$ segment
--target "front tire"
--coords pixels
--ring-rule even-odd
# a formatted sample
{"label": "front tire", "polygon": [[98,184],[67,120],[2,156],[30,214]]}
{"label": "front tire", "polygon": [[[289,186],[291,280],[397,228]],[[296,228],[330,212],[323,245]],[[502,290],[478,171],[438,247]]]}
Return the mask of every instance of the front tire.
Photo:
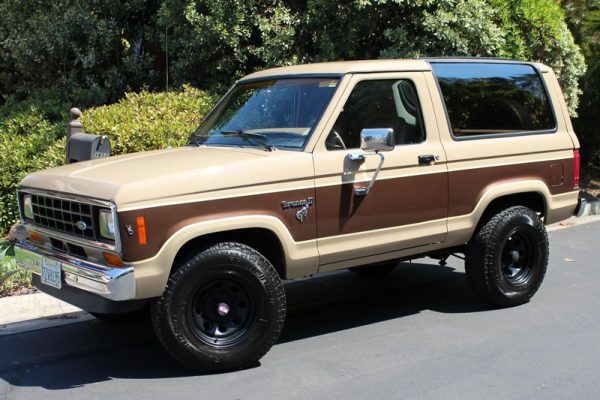
{"label": "front tire", "polygon": [[186,367],[201,372],[207,372],[245,368],[254,365],[271,347],[279,336],[285,319],[286,305],[284,289],[276,271],[266,258],[250,247],[237,243],[219,243],[182,262],[170,278],[163,295],[152,304],[152,318],[156,335],[169,354]]}
{"label": "front tire", "polygon": [[476,233],[467,247],[465,269],[468,280],[475,291],[485,300],[495,305],[505,307],[514,306],[528,302],[540,287],[546,272],[549,255],[549,243],[545,227],[537,214],[528,208],[520,206],[514,206],[495,215]]}

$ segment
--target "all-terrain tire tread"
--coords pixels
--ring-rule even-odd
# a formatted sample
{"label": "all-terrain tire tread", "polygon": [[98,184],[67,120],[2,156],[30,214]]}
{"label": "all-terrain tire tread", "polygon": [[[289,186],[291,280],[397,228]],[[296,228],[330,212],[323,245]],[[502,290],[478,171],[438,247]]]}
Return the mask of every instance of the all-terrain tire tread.
{"label": "all-terrain tire tread", "polygon": [[[203,251],[184,259],[180,265],[169,278],[164,293],[152,305],[152,322],[157,338],[170,355],[186,367],[199,372],[210,372],[222,370],[231,370],[247,368],[254,364],[267,353],[277,340],[284,324],[286,312],[286,298],[284,289],[278,274],[275,269],[265,257],[247,245],[234,242],[221,242],[213,245]],[[237,362],[220,365],[209,361],[202,363],[180,349],[189,348],[189,344],[185,337],[179,331],[175,336],[178,346],[173,346],[172,339],[169,326],[164,326],[165,322],[166,303],[181,280],[185,278],[190,269],[199,267],[203,259],[208,258],[216,253],[221,254],[225,252],[236,257],[242,257],[249,261],[254,268],[253,273],[259,276],[272,287],[270,302],[276,305],[276,317],[274,321],[275,327],[272,331],[270,337],[263,341],[261,345],[256,347],[253,353]]]}
{"label": "all-terrain tire tread", "polygon": [[[486,301],[496,305],[505,307],[518,305],[528,302],[538,289],[542,282],[545,275],[549,251],[549,247],[547,233],[542,221],[535,212],[525,206],[513,206],[497,213],[484,224],[468,245],[465,263],[466,276],[475,292]],[[505,222],[522,215],[527,215],[534,223],[533,227],[543,236],[544,246],[543,250],[546,263],[540,273],[540,278],[526,295],[518,299],[510,299],[498,292],[496,281],[497,277],[493,270],[496,255],[495,248],[496,243],[501,239],[502,228]]]}

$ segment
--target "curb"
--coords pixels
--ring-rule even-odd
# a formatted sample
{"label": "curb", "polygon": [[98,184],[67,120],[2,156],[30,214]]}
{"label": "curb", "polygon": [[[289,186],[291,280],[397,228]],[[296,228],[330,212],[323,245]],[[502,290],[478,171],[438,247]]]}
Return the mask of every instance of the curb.
{"label": "curb", "polygon": [[43,293],[34,293],[25,295],[0,298],[0,336],[4,336],[33,330],[42,329],[63,324],[83,321],[93,319],[91,315],[76,307]]}
{"label": "curb", "polygon": [[[37,293],[0,298],[0,337],[74,323],[94,320],[93,316],[78,308],[41,292]],[[594,200],[582,205],[582,216],[574,216],[559,223],[549,225],[546,229],[550,232],[593,222],[600,221],[600,201]]]}

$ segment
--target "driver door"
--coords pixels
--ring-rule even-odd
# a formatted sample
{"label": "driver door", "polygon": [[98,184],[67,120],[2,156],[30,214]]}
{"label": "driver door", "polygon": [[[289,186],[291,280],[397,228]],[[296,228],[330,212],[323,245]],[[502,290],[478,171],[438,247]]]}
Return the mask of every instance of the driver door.
{"label": "driver door", "polygon": [[[359,75],[353,76],[313,152],[316,179],[317,241],[320,258],[320,272],[423,252],[445,240],[447,232],[448,186],[446,160],[439,136],[436,121],[425,78],[421,72],[408,72]],[[362,162],[351,155],[360,153],[360,131],[366,128],[390,128],[394,129],[395,149],[383,153],[385,158],[381,171],[368,194],[360,195],[355,189],[369,184],[379,164],[380,156],[367,154]]]}

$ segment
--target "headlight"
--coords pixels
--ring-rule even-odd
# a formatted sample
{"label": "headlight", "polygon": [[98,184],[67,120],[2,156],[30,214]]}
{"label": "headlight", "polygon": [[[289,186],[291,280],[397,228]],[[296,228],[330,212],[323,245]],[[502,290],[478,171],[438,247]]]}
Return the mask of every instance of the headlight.
{"label": "headlight", "polygon": [[112,210],[102,209],[99,212],[99,217],[100,235],[104,238],[114,240],[115,238],[115,227],[113,215]]}
{"label": "headlight", "polygon": [[34,218],[31,195],[27,194],[23,196],[23,213],[25,218],[28,219],[33,220]]}

